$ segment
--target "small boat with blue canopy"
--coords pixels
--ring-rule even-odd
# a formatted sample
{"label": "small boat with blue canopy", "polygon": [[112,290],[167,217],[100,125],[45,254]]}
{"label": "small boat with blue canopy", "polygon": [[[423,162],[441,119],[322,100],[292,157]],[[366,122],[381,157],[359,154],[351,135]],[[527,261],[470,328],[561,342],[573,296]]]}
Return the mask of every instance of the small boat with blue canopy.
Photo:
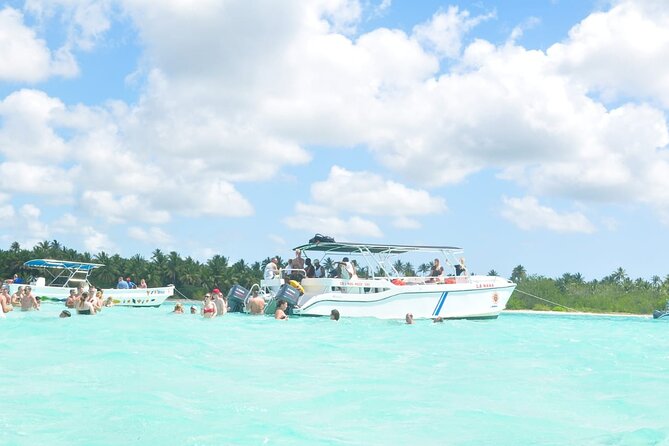
{"label": "small boat with blue canopy", "polygon": [[[32,288],[32,293],[42,301],[65,302],[70,293],[70,289],[77,288],[87,290],[90,286],[89,277],[92,271],[105,266],[104,264],[45,259],[35,259],[25,262],[23,267],[38,270],[43,273],[37,277],[33,277],[28,284],[9,284],[9,291],[12,295],[20,287],[28,285]],[[174,285],[164,287],[125,289],[102,289],[104,299],[111,298],[115,305],[139,307],[158,307],[169,297],[174,294]]]}

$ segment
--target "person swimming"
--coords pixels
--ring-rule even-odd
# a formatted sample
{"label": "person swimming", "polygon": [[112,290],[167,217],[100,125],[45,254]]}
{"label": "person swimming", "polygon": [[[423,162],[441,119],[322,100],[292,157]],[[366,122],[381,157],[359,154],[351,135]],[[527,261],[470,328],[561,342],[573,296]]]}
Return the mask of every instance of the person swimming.
{"label": "person swimming", "polygon": [[288,306],[287,302],[285,300],[281,299],[279,300],[278,300],[276,309],[275,314],[275,319],[283,320],[288,319],[288,317],[285,312]]}
{"label": "person swimming", "polygon": [[333,309],[331,312],[330,319],[333,320],[338,321],[340,317],[340,314],[338,310],[337,309]]}

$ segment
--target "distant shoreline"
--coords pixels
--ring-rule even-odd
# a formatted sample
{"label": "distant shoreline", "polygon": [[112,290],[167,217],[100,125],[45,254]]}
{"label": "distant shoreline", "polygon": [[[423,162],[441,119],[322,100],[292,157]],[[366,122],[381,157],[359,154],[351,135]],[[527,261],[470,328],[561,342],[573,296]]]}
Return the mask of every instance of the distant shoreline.
{"label": "distant shoreline", "polygon": [[562,315],[592,316],[603,316],[626,317],[652,318],[652,314],[648,314],[616,313],[604,313],[584,312],[562,311],[533,310],[503,310],[502,314],[503,313],[530,314]]}

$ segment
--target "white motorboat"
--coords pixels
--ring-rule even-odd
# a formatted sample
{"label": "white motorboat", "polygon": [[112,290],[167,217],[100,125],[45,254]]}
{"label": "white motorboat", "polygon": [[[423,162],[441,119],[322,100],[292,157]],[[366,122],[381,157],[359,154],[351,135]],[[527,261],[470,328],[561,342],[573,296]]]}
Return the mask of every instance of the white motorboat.
{"label": "white motorboat", "polygon": [[[301,250],[306,257],[322,259],[334,255],[356,258],[360,271],[366,271],[368,278],[354,276],[348,279],[335,277],[307,278],[301,279],[302,295],[286,283],[287,279],[277,278],[261,281],[260,288],[271,301],[284,297],[291,305],[292,314],[307,316],[329,316],[332,309],[337,309],[342,317],[373,317],[385,319],[402,319],[410,312],[414,318],[475,319],[497,318],[504,309],[517,284],[501,277],[470,275],[456,268],[463,253],[462,248],[439,246],[418,246],[325,242],[307,244],[294,248]],[[438,257],[442,265],[453,270],[439,277],[419,276],[408,277],[393,267],[399,255],[429,255],[430,260]],[[244,295],[236,290],[240,298]]]}
{"label": "white motorboat", "polygon": [[[44,276],[35,278],[28,283],[9,283],[9,291],[11,295],[21,286],[30,286],[33,294],[42,301],[65,302],[72,288],[83,287],[84,291],[90,287],[89,276],[93,270],[105,266],[101,264],[44,259],[35,259],[24,263],[24,267],[38,269],[44,272]],[[104,299],[111,298],[115,305],[138,307],[158,307],[169,297],[174,295],[174,285],[164,287],[123,289],[102,289]],[[49,276],[48,284],[46,276]]]}

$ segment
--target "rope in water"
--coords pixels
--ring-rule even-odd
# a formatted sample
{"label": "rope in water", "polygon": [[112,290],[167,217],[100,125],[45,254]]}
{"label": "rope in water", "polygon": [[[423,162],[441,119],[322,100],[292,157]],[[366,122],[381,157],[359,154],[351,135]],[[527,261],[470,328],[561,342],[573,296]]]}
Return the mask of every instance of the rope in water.
{"label": "rope in water", "polygon": [[558,303],[554,302],[551,301],[521,290],[517,288],[516,287],[516,291],[529,296],[551,304],[554,305],[564,308],[570,311],[578,312],[579,310],[574,309]]}
{"label": "rope in water", "polygon": [[192,301],[192,299],[191,299],[182,293],[181,293],[175,286],[174,291],[177,293],[188,301]]}

